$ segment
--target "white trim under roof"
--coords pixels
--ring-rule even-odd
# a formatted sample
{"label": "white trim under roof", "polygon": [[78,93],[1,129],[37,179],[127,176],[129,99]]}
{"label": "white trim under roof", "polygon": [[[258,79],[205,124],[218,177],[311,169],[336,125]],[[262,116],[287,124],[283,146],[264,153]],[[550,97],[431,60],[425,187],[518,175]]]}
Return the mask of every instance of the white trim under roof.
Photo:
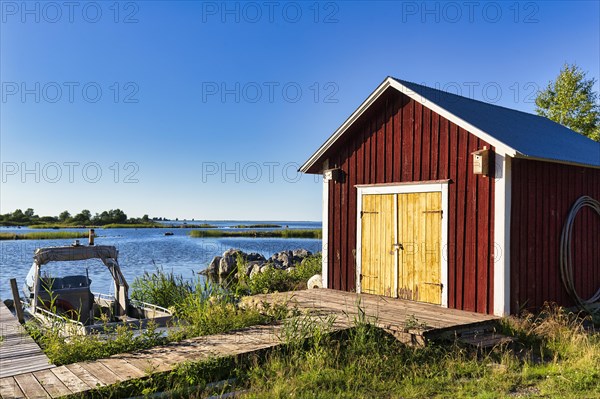
{"label": "white trim under roof", "polygon": [[301,172],[306,173],[325,153],[386,90],[391,87],[404,94],[462,128],[466,130],[495,147],[496,153],[513,157],[520,153],[514,149],[510,147],[487,133],[477,128],[446,110],[432,101],[421,96],[405,86],[392,77],[387,77],[371,94],[332,135],[299,169]]}
{"label": "white trim under roof", "polygon": [[[449,213],[448,188],[449,180],[440,180],[438,181],[418,182],[420,181],[392,184],[356,185],[357,193],[357,217],[356,242],[357,246],[356,251],[356,287],[357,293],[361,293],[361,283],[360,276],[362,272],[362,224],[361,220],[362,200],[362,195],[377,194],[401,194],[408,193],[441,192],[442,214],[440,252],[441,257],[440,262],[441,272],[440,276],[442,285],[441,304],[442,307],[448,307],[448,258],[447,254],[448,244],[448,227]],[[397,280],[395,286],[396,290],[395,295],[397,298]]]}

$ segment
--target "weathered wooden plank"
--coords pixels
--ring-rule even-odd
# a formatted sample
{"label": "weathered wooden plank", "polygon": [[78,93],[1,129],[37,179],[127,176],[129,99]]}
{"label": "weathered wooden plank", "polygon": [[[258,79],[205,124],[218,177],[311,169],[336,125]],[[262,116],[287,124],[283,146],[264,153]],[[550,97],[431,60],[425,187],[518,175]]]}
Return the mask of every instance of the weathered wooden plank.
{"label": "weathered wooden plank", "polygon": [[70,371],[82,381],[92,388],[106,386],[107,384],[99,379],[82,366],[82,363],[76,363],[67,365],[66,364],[66,368]]}
{"label": "weathered wooden plank", "polygon": [[83,362],[78,364],[90,373],[96,378],[101,381],[106,385],[111,385],[118,382],[126,380],[125,378],[118,375],[99,362]]}
{"label": "weathered wooden plank", "polygon": [[49,395],[53,398],[57,398],[63,396],[69,395],[73,392],[50,370],[43,370],[41,371],[37,371],[33,373],[34,376]]}
{"label": "weathered wooden plank", "polygon": [[26,398],[31,399],[46,398],[50,398],[50,396],[34,376],[34,375],[30,373],[16,375],[14,378],[17,383],[24,394]]}
{"label": "weathered wooden plank", "polygon": [[0,303],[0,334],[3,338],[2,346],[0,344],[0,378],[7,377],[27,372],[48,369],[54,367],[49,361],[47,357],[19,323],[4,303]]}
{"label": "weathered wooden plank", "polygon": [[171,370],[171,366],[167,364],[159,359],[154,357],[143,356],[136,354],[130,354],[121,358],[140,370],[145,374],[148,375],[155,373],[160,372]]}
{"label": "weathered wooden plank", "polygon": [[87,384],[66,367],[64,366],[60,366],[49,370],[73,393],[82,392],[94,387]]}
{"label": "weathered wooden plank", "polygon": [[25,398],[24,394],[13,377],[6,377],[0,379],[0,397],[3,399],[16,399]]}
{"label": "weathered wooden plank", "polygon": [[109,358],[97,361],[107,367],[111,371],[122,379],[127,380],[141,377],[145,376],[145,373],[134,366],[128,363],[124,360],[116,358]]}

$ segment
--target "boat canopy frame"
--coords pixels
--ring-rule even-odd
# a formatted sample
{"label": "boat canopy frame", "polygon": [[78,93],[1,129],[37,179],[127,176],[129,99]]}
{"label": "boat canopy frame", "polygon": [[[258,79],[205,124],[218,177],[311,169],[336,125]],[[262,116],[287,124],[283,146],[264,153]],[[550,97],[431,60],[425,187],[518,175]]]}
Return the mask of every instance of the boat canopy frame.
{"label": "boat canopy frame", "polygon": [[97,245],[92,245],[88,246],[80,245],[40,248],[35,251],[33,258],[34,260],[32,267],[34,271],[33,280],[33,288],[34,296],[32,306],[32,310],[35,315],[38,299],[38,293],[40,282],[40,270],[42,266],[48,263],[58,261],[76,261],[92,259],[100,259],[110,272],[114,282],[115,302],[117,306],[115,310],[118,316],[126,316],[128,307],[128,293],[129,287],[123,275],[118,262],[118,251],[115,246]]}

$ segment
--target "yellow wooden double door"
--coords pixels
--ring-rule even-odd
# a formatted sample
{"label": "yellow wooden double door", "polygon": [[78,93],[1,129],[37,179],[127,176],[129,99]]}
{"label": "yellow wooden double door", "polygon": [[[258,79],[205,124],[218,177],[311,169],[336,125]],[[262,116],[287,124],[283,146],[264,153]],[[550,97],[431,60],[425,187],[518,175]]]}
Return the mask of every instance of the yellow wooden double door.
{"label": "yellow wooden double door", "polygon": [[386,194],[362,194],[361,225],[361,292],[400,298],[437,304],[441,304],[442,285],[441,278],[441,239],[442,213],[441,192],[424,192],[420,193]]}

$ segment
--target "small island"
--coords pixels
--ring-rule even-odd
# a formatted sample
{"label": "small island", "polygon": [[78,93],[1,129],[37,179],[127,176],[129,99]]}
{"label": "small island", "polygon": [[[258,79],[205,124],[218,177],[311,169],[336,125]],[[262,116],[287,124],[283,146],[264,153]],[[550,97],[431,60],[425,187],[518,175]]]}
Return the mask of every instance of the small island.
{"label": "small island", "polygon": [[256,230],[232,231],[218,230],[191,230],[189,236],[196,238],[207,238],[230,237],[268,238],[303,238],[318,239],[322,238],[322,229],[283,229],[281,230],[258,231]]}

